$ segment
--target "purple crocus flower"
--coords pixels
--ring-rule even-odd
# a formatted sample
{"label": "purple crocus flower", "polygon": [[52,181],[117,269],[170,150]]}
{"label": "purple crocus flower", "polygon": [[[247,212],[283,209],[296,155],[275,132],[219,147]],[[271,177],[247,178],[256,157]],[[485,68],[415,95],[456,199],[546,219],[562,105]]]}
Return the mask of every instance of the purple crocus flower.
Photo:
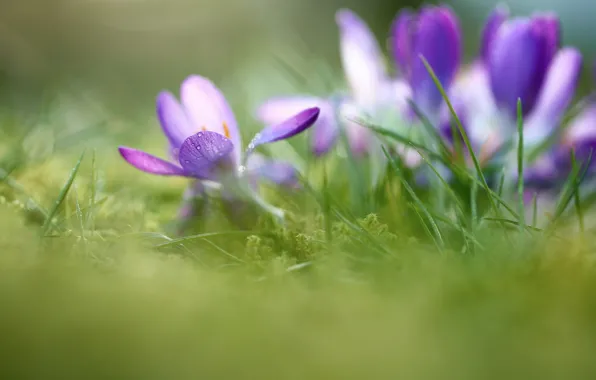
{"label": "purple crocus flower", "polygon": [[257,109],[257,118],[268,124],[275,124],[301,109],[315,106],[321,108],[321,114],[313,129],[311,144],[313,154],[320,156],[330,151],[335,145],[340,135],[340,127],[343,126],[352,152],[356,156],[362,156],[370,152],[373,137],[371,131],[354,120],[358,115],[379,113],[384,107],[400,107],[399,101],[405,107],[405,99],[409,89],[400,83],[396,83],[389,78],[380,46],[373,33],[362,19],[351,10],[343,9],[335,13],[340,35],[340,53],[345,75],[350,92],[348,96],[324,98],[306,95],[281,97],[269,99]]}
{"label": "purple crocus flower", "polygon": [[463,123],[475,150],[487,160],[507,142],[514,141],[516,136],[517,102],[521,98],[524,120],[524,148],[529,151],[540,144],[556,130],[573,98],[581,70],[582,57],[577,49],[569,47],[559,49],[560,25],[558,18],[551,13],[537,14],[527,18],[510,18],[507,8],[498,5],[487,20],[482,37],[481,55],[455,83],[451,92],[452,101],[462,107],[459,117]]}
{"label": "purple crocus flower", "polygon": [[404,79],[410,87],[413,101],[424,115],[436,124],[438,120],[439,111],[443,104],[443,98],[424,64],[421,57],[426,59],[444,88],[448,89],[454,80],[459,68],[462,52],[462,35],[458,19],[452,9],[446,6],[425,6],[417,13],[407,9],[399,12],[394,21],[391,29],[390,44],[394,59]]}
{"label": "purple crocus flower", "polygon": [[[129,164],[142,171],[157,175],[186,177],[211,183],[217,183],[225,189],[226,185],[235,183],[242,177],[247,176],[252,180],[256,178],[268,179],[277,183],[295,185],[295,169],[287,163],[251,158],[251,154],[257,146],[289,138],[309,128],[317,119],[320,111],[315,107],[304,109],[275,125],[266,127],[252,139],[245,154],[243,154],[240,134],[234,114],[221,91],[210,81],[203,77],[194,75],[187,78],[181,85],[181,103],[169,92],[161,92],[157,98],[157,114],[163,131],[169,142],[170,161],[167,161],[142,151],[126,147],[119,147],[120,154]],[[187,199],[201,191],[204,187],[200,184],[193,184],[191,194],[186,194]]]}

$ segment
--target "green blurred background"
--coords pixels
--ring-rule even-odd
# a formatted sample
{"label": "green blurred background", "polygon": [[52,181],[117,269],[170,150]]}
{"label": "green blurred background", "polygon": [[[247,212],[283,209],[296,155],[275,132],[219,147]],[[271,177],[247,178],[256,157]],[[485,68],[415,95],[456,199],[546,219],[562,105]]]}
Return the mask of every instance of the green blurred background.
{"label": "green blurred background", "polygon": [[[333,66],[339,66],[336,27],[333,14],[340,7],[349,7],[361,14],[370,24],[379,37],[383,39],[396,12],[402,7],[420,5],[417,0],[121,0],[5,0],[0,2],[0,93],[3,106],[34,108],[35,100],[53,93],[52,88],[82,96],[90,96],[111,112],[124,113],[152,107],[155,94],[163,88],[175,89],[180,81],[189,73],[200,73],[220,83],[244,80],[235,74],[251,62],[273,60],[293,49],[301,56],[311,56],[326,60]],[[524,13],[533,9],[561,11],[565,29],[565,42],[580,45],[590,58],[594,49],[591,45],[589,10],[596,7],[582,0],[523,0],[509,3],[515,13]],[[468,56],[475,51],[482,22],[496,1],[478,0],[453,0],[452,4],[460,16],[465,30]]]}

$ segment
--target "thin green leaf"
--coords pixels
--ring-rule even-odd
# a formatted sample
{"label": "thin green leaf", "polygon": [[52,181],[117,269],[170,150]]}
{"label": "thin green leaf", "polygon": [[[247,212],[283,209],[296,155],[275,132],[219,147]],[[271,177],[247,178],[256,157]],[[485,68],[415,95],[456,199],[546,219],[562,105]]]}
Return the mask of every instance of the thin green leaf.
{"label": "thin green leaf", "polygon": [[518,150],[517,154],[518,174],[518,186],[517,184],[518,193],[519,211],[520,227],[523,231],[525,224],[525,215],[524,192],[524,144],[522,104],[520,98],[518,98],[517,105],[517,116],[518,138]]}
{"label": "thin green leaf", "polygon": [[532,203],[533,210],[532,213],[532,227],[536,227],[537,223],[537,194],[535,193],[533,194]]}
{"label": "thin green leaf", "polygon": [[76,164],[73,168],[67,180],[63,186],[58,196],[54,202],[53,206],[48,215],[42,228],[43,237],[50,232],[53,225],[53,219],[57,213],[59,209],[67,195],[79,171],[80,165],[84,157],[85,152],[83,152],[80,157]]}
{"label": "thin green leaf", "polygon": [[406,137],[396,132],[389,130],[385,128],[366,123],[362,121],[356,121],[362,126],[370,129],[376,133],[412,147],[412,148],[417,149],[426,153],[431,159],[435,159],[447,165],[452,164],[445,157],[429,148],[421,144],[417,143]]}
{"label": "thin green leaf", "polygon": [[473,148],[465,130],[455,111],[455,110],[446,93],[440,81],[437,77],[427,60],[423,56],[419,56],[425,66],[442,96],[448,107],[450,112],[458,127],[461,135],[464,140],[466,146],[469,154],[473,162],[478,176],[481,180],[483,186],[487,194],[492,208],[497,216],[501,216],[501,212],[493,198],[492,193],[484,176],[479,161],[474,152]]}
{"label": "thin green leaf", "polygon": [[590,166],[592,158],[593,150],[591,149],[588,157],[584,165],[583,172],[581,169],[581,165],[577,165],[573,151],[571,152],[572,166],[572,170],[565,183],[563,193],[556,208],[555,214],[551,223],[553,227],[562,215],[573,198],[575,193],[581,184]]}
{"label": "thin green leaf", "polygon": [[410,196],[415,204],[428,220],[428,224],[429,223],[433,232],[433,238],[436,244],[440,251],[443,251],[445,244],[442,235],[438,226],[431,214],[420,199],[415,192],[401,174],[399,166],[395,164],[395,160],[389,155],[384,146],[382,148],[387,158],[392,166],[397,172],[399,178],[403,186]]}
{"label": "thin green leaf", "polygon": [[204,240],[211,237],[226,236],[243,235],[247,236],[252,235],[257,235],[264,234],[257,231],[224,231],[220,232],[213,232],[194,235],[184,237],[175,239],[159,244],[155,245],[154,248],[161,249],[182,245],[185,243],[192,242],[198,240]]}
{"label": "thin green leaf", "polygon": [[[585,230],[583,211],[581,207],[581,202],[580,191],[579,187],[578,178],[576,177],[576,182],[574,187],[575,189],[573,193],[575,202],[574,202],[580,230],[583,233]],[[580,171],[576,159],[575,151],[573,148],[571,153],[572,161],[572,166],[573,170]]]}

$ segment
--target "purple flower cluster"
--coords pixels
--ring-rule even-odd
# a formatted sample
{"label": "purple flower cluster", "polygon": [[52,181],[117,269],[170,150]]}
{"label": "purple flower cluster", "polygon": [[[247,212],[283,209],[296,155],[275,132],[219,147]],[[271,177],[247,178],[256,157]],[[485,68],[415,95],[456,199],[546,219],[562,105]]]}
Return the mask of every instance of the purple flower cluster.
{"label": "purple flower cluster", "polygon": [[[525,180],[532,189],[553,188],[568,172],[571,165],[570,153],[573,148],[579,160],[585,159],[596,144],[596,99],[588,97],[578,115],[562,128],[564,116],[573,100],[582,68],[582,54],[574,47],[561,47],[561,25],[556,15],[548,13],[512,18],[505,7],[499,5],[487,19],[481,37],[479,54],[468,66],[462,66],[462,34],[459,21],[452,9],[446,6],[426,6],[417,11],[401,10],[389,30],[389,49],[395,71],[391,70],[376,38],[364,21],[352,11],[344,9],[337,11],[336,20],[340,34],[340,53],[348,90],[340,96],[318,97],[310,95],[285,96],[268,99],[256,111],[256,118],[268,126],[258,133],[243,153],[239,130],[233,113],[221,92],[207,79],[193,75],[182,83],[180,103],[171,93],[163,92],[157,98],[158,119],[169,142],[169,162],[133,148],[120,147],[120,151],[125,160],[140,170],[157,175],[190,177],[198,181],[192,187],[194,196],[201,191],[203,182],[216,183],[226,187],[247,177],[251,183],[266,178],[280,184],[296,185],[296,170],[288,163],[267,160],[252,151],[258,146],[291,137],[312,126],[311,151],[317,158],[332,151],[343,129],[353,156],[363,158],[380,150],[379,139],[360,120],[367,119],[391,129],[421,130],[421,114],[444,137],[446,146],[454,146],[450,112],[424,61],[429,65],[449,97],[477,156],[482,164],[498,162],[515,177],[515,169],[510,158],[517,143],[518,100],[521,100],[524,126],[524,151],[537,153],[526,165]],[[409,166],[420,165],[419,157],[404,146],[394,146],[392,151],[402,155]],[[555,141],[546,149],[541,149],[547,141]],[[509,153],[496,154],[509,146]]]}

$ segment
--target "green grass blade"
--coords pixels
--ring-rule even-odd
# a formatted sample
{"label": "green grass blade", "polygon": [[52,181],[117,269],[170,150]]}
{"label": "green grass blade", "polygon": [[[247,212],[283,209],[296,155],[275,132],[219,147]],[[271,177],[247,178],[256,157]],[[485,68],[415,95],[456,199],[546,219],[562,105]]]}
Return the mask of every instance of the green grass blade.
{"label": "green grass blade", "polygon": [[452,153],[442,137],[438,132],[436,126],[432,125],[432,124],[426,115],[424,115],[418,106],[411,99],[408,102],[410,106],[420,121],[426,132],[432,139],[437,145],[439,149],[443,154],[448,155]]}
{"label": "green grass blade", "polygon": [[593,150],[590,150],[589,156],[584,164],[583,172],[581,168],[582,165],[578,165],[576,161],[574,151],[571,152],[572,170],[564,186],[564,190],[556,209],[555,214],[550,225],[554,227],[559,218],[562,216],[581,184],[590,166],[592,158]]}
{"label": "green grass blade", "polygon": [[384,146],[383,150],[393,168],[397,173],[402,185],[406,191],[410,196],[417,207],[424,215],[428,219],[428,223],[430,224],[433,234],[433,238],[436,244],[440,251],[443,251],[445,247],[445,243],[439,228],[436,222],[431,214],[417,195],[405,179],[401,174],[401,170],[392,157],[388,153]]}
{"label": "green grass blade", "polygon": [[519,207],[520,229],[523,230],[525,225],[525,215],[524,192],[524,142],[522,105],[520,97],[518,98],[517,105],[517,116],[518,138],[518,150],[517,154],[518,176],[518,182],[517,186]]}
{"label": "green grass blade", "polygon": [[78,160],[76,164],[73,168],[67,180],[63,186],[50,211],[48,215],[42,228],[42,232],[44,236],[50,232],[53,225],[52,221],[59,209],[67,195],[77,175],[82,161],[84,157],[85,152],[83,152]]}
{"label": "green grass blade", "polygon": [[376,133],[383,136],[387,137],[421,151],[425,152],[431,159],[435,159],[447,165],[452,164],[444,156],[421,144],[417,143],[406,137],[396,132],[389,130],[388,129],[359,121],[358,123],[362,126],[370,129]]}
{"label": "green grass blade", "polygon": [[[491,221],[499,223],[503,223],[518,226],[520,225],[519,221],[510,219],[502,218],[485,217],[482,219],[489,221]],[[544,231],[543,229],[536,227],[527,225],[525,226],[521,226],[526,230],[538,232],[540,232]]]}
{"label": "green grass blade", "polygon": [[463,206],[461,200],[457,195],[453,189],[430,161],[429,159],[425,157],[419,149],[413,148],[417,151],[421,158],[434,173],[441,184],[445,191],[453,201],[457,209],[463,214]]}
{"label": "green grass blade", "polygon": [[212,232],[195,235],[192,235],[180,238],[175,239],[162,243],[155,245],[154,248],[159,249],[169,248],[198,240],[205,240],[206,238],[222,236],[233,236],[237,235],[244,236],[255,235],[259,235],[264,234],[257,231],[224,231],[220,232]]}
{"label": "green grass blade", "polygon": [[[575,187],[574,185],[575,190],[573,191],[574,197],[574,203],[578,220],[580,231],[583,233],[585,230],[583,211],[581,207],[581,199],[579,187],[578,179],[576,176],[575,181]],[[571,156],[572,160],[572,169],[579,172],[579,169],[576,158],[575,152],[572,148]]]}
{"label": "green grass blade", "polygon": [[537,223],[537,194],[535,193],[533,194],[532,203],[532,208],[533,206],[532,215],[532,227],[536,227]]}
{"label": "green grass blade", "polygon": [[472,230],[474,231],[475,228],[478,221],[477,201],[478,191],[478,185],[476,182],[472,182],[470,189],[471,193],[470,199],[471,221]]}
{"label": "green grass blade", "polygon": [[492,195],[492,193],[484,176],[479,161],[474,152],[473,148],[465,130],[455,111],[455,110],[444,89],[440,81],[437,77],[427,60],[423,56],[419,56],[425,66],[442,96],[448,107],[450,112],[458,127],[461,135],[464,140],[466,146],[469,154],[472,159],[475,168],[478,176],[481,180],[482,185],[488,195],[491,206],[497,216],[501,216],[501,213]]}

